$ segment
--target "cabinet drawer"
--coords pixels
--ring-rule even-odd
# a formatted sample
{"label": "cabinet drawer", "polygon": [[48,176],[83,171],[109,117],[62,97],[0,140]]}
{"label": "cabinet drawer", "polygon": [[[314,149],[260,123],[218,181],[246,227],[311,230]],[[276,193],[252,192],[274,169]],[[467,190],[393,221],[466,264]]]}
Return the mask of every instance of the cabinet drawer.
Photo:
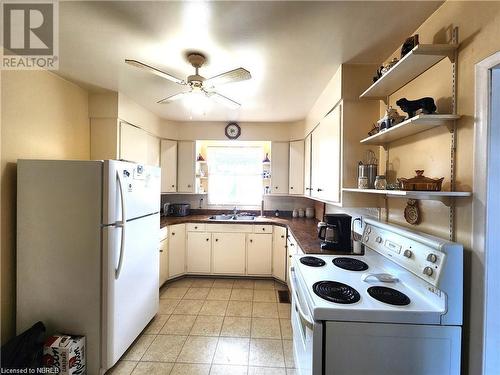
{"label": "cabinet drawer", "polygon": [[224,232],[235,233],[233,232],[240,233],[252,233],[253,229],[253,225],[241,224],[206,224],[206,231],[209,232]]}
{"label": "cabinet drawer", "polygon": [[166,226],[160,229],[160,241],[162,241],[168,237],[168,227]]}
{"label": "cabinet drawer", "polygon": [[273,226],[271,225],[254,225],[254,233],[272,233],[273,231]]}
{"label": "cabinet drawer", "polygon": [[203,223],[188,223],[186,226],[187,231],[190,232],[203,232],[207,229],[205,229],[205,224]]}

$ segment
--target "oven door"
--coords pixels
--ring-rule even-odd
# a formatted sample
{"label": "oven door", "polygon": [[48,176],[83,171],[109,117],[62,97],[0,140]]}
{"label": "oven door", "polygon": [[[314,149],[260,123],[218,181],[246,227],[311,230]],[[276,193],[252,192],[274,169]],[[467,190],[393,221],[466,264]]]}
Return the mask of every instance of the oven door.
{"label": "oven door", "polygon": [[305,302],[302,286],[297,278],[293,265],[289,270],[289,280],[291,288],[292,301],[291,312],[291,320],[293,335],[293,346],[294,358],[296,370],[299,375],[322,375],[322,338],[323,328],[321,322],[316,322],[312,319],[309,308]]}

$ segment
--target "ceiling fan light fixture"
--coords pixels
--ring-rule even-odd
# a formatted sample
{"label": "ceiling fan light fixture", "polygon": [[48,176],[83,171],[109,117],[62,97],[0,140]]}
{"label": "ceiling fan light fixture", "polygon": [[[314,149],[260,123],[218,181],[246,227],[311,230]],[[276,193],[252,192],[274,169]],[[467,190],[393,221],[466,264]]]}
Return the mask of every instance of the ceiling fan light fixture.
{"label": "ceiling fan light fixture", "polygon": [[188,110],[192,113],[198,115],[204,115],[209,107],[209,99],[202,90],[198,89],[194,89],[186,95],[184,99],[183,103]]}

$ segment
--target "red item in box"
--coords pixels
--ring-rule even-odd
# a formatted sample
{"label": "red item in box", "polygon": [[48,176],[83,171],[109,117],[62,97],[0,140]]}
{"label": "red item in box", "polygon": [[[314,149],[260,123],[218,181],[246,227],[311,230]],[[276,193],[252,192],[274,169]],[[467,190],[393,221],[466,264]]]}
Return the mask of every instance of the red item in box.
{"label": "red item in box", "polygon": [[85,337],[81,336],[73,336],[57,334],[48,338],[44,344],[42,363],[46,367],[56,370],[59,375],[82,375],[86,373],[85,350]]}

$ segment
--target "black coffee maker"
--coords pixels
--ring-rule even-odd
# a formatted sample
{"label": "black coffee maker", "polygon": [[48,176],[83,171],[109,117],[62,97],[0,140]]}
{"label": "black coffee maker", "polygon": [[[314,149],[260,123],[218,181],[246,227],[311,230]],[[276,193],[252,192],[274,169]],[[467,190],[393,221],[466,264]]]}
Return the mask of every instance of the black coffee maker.
{"label": "black coffee maker", "polygon": [[322,239],[321,245],[321,249],[326,250],[335,250],[348,252],[352,250],[351,245],[351,223],[352,217],[346,214],[328,214],[324,216],[324,222],[318,223],[318,238]]}

